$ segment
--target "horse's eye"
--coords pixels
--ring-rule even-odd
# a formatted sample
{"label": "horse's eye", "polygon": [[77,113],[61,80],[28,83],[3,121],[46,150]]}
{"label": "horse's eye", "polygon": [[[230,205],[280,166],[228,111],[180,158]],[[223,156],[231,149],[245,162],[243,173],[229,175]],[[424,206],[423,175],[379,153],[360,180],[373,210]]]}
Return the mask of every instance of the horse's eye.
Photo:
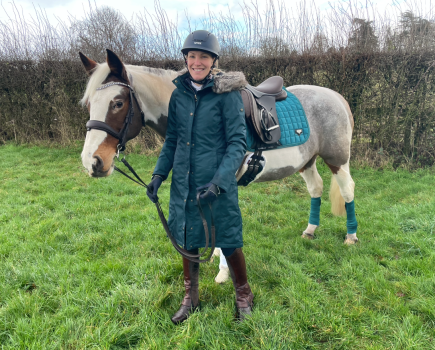
{"label": "horse's eye", "polygon": [[123,103],[121,102],[116,102],[115,105],[116,108],[121,108],[123,105]]}

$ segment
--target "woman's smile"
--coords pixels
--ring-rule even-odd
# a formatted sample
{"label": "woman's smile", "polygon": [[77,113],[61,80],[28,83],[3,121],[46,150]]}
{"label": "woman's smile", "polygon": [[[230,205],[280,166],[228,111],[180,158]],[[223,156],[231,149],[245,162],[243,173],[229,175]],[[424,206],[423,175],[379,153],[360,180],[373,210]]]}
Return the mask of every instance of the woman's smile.
{"label": "woman's smile", "polygon": [[212,56],[207,53],[200,51],[189,51],[187,58],[187,64],[190,74],[195,81],[200,81],[206,78],[210,72],[211,68],[213,64],[213,60]]}

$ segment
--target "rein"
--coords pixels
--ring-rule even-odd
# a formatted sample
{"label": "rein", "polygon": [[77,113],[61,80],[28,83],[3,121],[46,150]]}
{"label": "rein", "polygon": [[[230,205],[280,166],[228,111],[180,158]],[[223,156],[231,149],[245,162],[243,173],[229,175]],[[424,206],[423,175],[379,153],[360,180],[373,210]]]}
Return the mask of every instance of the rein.
{"label": "rein", "polygon": [[[117,151],[116,158],[126,166],[134,176],[136,180],[115,166],[114,170],[120,173],[139,185],[149,190],[149,186],[139,177],[135,171],[127,161],[124,155],[120,161],[119,157],[120,153],[125,150],[125,145],[128,140],[128,129],[132,121],[135,114],[135,104],[141,113],[142,125],[145,125],[144,120],[144,114],[137,101],[133,88],[127,84],[119,82],[111,82],[100,87],[96,90],[101,90],[113,85],[121,85],[129,88],[130,92],[130,104],[128,113],[121,131],[117,132],[105,122],[93,120],[89,120],[86,125],[87,131],[94,129],[104,131],[119,140],[117,147]],[[200,259],[206,252],[209,247],[209,236],[208,226],[199,198],[202,192],[198,192],[196,197],[199,211],[205,233],[205,238],[206,242],[204,251],[200,254],[192,254],[187,250],[179,246],[170,231],[168,224],[158,200],[155,204],[159,217],[169,239],[176,250],[185,258],[193,262],[200,263],[204,263],[210,261],[215,248],[215,227],[213,215],[211,215],[211,250],[208,256],[204,259]],[[208,203],[211,214],[212,212],[212,205]]]}

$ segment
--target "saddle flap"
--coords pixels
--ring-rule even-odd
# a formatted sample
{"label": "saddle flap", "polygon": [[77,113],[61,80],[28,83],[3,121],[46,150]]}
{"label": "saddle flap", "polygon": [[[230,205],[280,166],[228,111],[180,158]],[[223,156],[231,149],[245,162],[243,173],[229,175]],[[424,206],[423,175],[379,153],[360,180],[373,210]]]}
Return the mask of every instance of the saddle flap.
{"label": "saddle flap", "polygon": [[249,124],[252,126],[262,143],[269,144],[274,144],[278,142],[281,136],[281,132],[275,106],[275,96],[267,96],[265,95],[258,99],[248,90],[245,89],[241,91],[242,99],[244,103],[245,111],[245,115]]}

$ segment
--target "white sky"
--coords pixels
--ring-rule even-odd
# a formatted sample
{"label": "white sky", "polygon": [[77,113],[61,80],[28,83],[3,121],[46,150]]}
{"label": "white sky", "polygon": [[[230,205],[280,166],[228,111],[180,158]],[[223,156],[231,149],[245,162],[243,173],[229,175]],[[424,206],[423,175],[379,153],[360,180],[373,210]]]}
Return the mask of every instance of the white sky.
{"label": "white sky", "polygon": [[[85,11],[89,11],[89,2],[82,0],[1,0],[0,17],[0,21],[5,21],[14,14],[13,7],[18,8],[25,18],[34,17],[35,12],[35,8],[44,10],[52,24],[58,23],[56,19],[67,22],[69,14],[77,19],[81,19]],[[208,7],[214,12],[231,13],[236,19],[241,18],[242,15],[240,3],[243,5],[243,0],[239,1],[235,0],[203,0],[199,1],[191,0],[160,0],[160,5],[174,22],[177,18],[179,23],[186,18],[185,13],[192,19],[198,18],[206,12]],[[93,7],[108,6],[121,12],[127,19],[131,19],[135,13],[140,13],[147,9],[150,13],[154,13],[154,0],[89,0]],[[368,2],[374,3],[379,12],[391,11],[391,6],[393,3],[398,4],[403,8],[409,8],[409,4],[416,3],[413,8],[417,7],[416,12],[421,13],[427,12],[426,8],[432,8],[431,0],[372,0]],[[314,2],[319,9],[326,10],[331,6],[329,4],[345,3],[350,0],[307,0]],[[286,4],[292,5],[298,2],[295,0],[284,0]],[[258,0],[260,8],[267,0]],[[251,4],[253,0],[245,0],[247,4]],[[365,4],[366,0],[358,2]]]}

